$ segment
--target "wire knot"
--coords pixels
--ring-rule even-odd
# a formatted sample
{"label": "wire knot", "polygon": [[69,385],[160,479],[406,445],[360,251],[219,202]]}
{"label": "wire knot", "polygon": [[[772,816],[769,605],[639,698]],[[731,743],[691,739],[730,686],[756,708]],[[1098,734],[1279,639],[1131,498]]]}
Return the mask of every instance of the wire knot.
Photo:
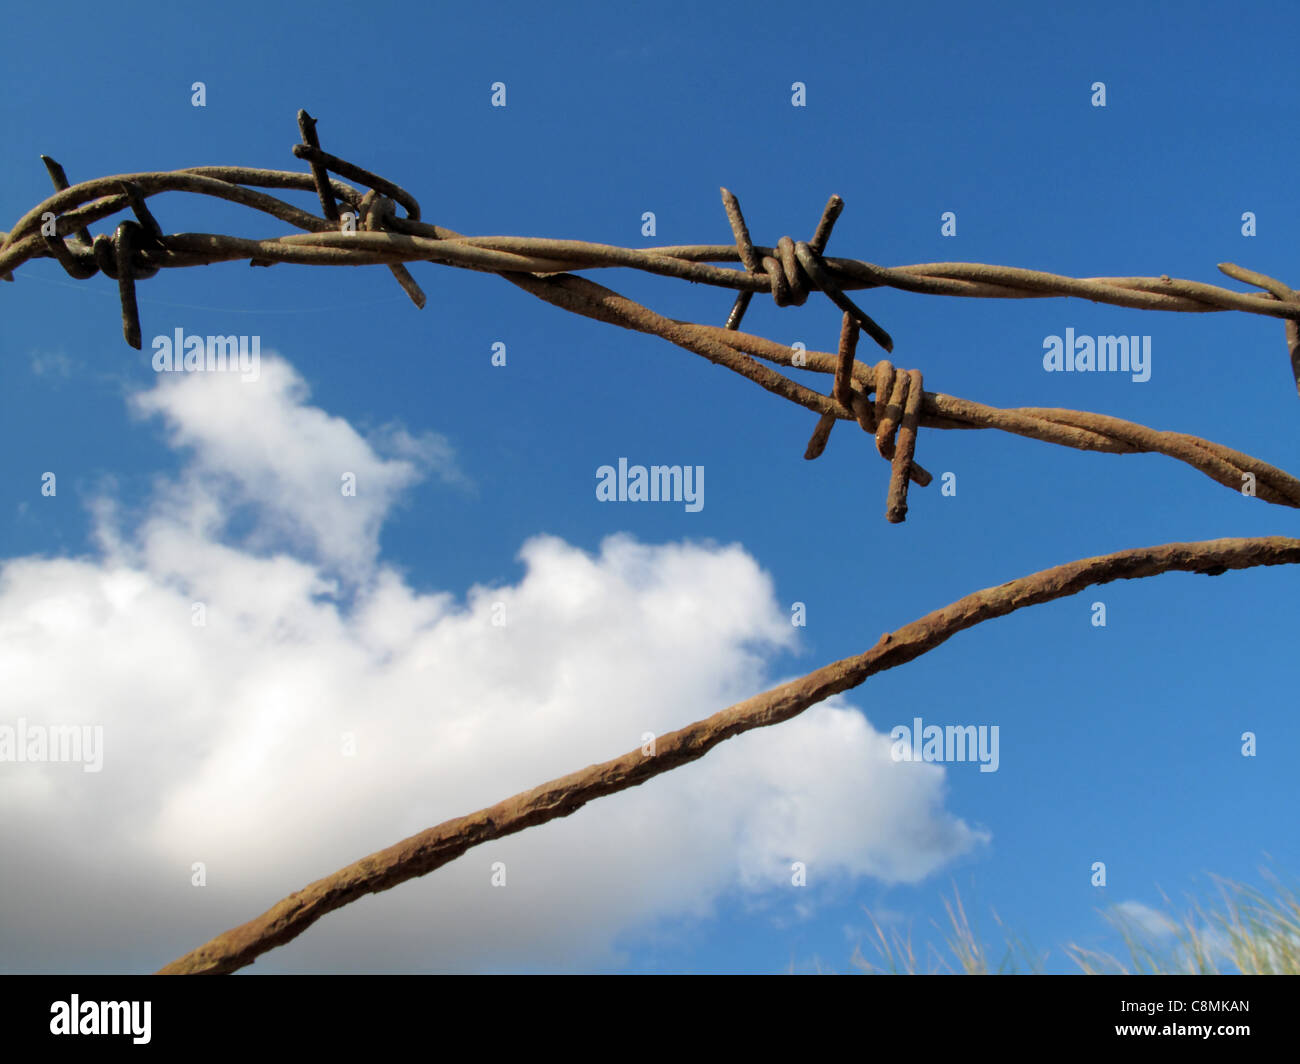
{"label": "wire knot", "polygon": [[[385,223],[396,215],[394,199],[380,192],[384,190],[403,203],[410,218],[419,219],[419,206],[413,197],[395,185],[322,151],[316,129],[316,120],[301,108],[297,116],[302,143],[293,147],[294,156],[308,160],[325,219],[336,223],[341,220],[330,183],[329,171],[342,172],[370,186],[360,205],[360,228],[364,231],[385,231]],[[389,264],[390,272],[417,308],[423,309],[427,301],[426,295],[402,263]]]}
{"label": "wire knot", "polygon": [[382,195],[370,188],[365,194],[360,203],[359,218],[360,228],[365,231],[385,231],[387,221],[395,216],[395,202],[390,198]]}
{"label": "wire knot", "polygon": [[[909,481],[914,481],[924,487],[933,481],[931,474],[914,461],[916,439],[924,397],[922,376],[920,370],[901,370],[885,359],[874,365],[869,372],[870,386],[865,389],[855,387],[852,379],[859,325],[847,311],[843,317],[835,377],[831,398],[856,419],[865,432],[874,434],[878,454],[892,463],[886,515],[891,524],[905,521]],[[839,414],[827,412],[819,419],[805,452],[805,459],[813,460],[823,453]]]}
{"label": "wire knot", "polygon": [[[92,237],[84,227],[67,240],[57,235],[58,223],[56,218],[54,235],[46,233],[44,239],[47,249],[73,279],[86,279],[100,272],[118,281],[123,321],[123,333],[127,343],[138,350],[142,347],[138,308],[134,281],[157,275],[161,267],[147,265],[140,253],[146,249],[165,250],[162,231],[146,204],[142,190],[133,182],[121,181],[121,193],[139,220],[123,220],[111,236],[101,233]],[[42,156],[56,190],[61,191],[69,187],[65,172],[55,160]]]}
{"label": "wire knot", "polygon": [[812,251],[805,242],[795,243],[789,236],[782,236],[777,245],[778,257],[764,256],[761,260],[761,264],[770,281],[773,298],[777,306],[804,305],[810,291],[819,290],[818,286],[803,268],[800,261],[800,254],[809,255]]}
{"label": "wire knot", "polygon": [[[787,236],[780,239],[773,255],[767,254],[760,259],[752,243],[737,198],[724,187],[721,192],[740,258],[748,273],[767,278],[777,306],[802,305],[811,291],[821,290],[845,313],[851,315],[862,329],[887,351],[893,351],[893,342],[888,333],[846,296],[832,275],[833,268],[823,260],[822,254],[834,223],[843,209],[844,201],[837,195],[831,196],[811,240],[796,242]],[[730,330],[738,329],[753,293],[744,289],[738,295],[724,327]]]}

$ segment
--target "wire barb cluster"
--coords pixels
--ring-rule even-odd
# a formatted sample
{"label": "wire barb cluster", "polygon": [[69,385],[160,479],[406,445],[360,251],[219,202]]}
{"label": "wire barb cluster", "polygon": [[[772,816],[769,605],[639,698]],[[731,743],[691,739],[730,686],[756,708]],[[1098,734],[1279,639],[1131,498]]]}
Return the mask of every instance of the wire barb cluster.
{"label": "wire barb cluster", "polygon": [[[751,276],[766,276],[777,306],[804,305],[811,290],[821,290],[846,314],[852,317],[869,336],[888,352],[893,350],[893,339],[869,316],[850,300],[824,267],[822,255],[835,221],[844,208],[844,201],[837,195],[831,196],[811,240],[797,243],[787,236],[779,239],[775,255],[757,256],[736,196],[724,187],[721,191],[725,210],[735,237],[740,259]],[[743,292],[737,297],[726,323],[726,329],[738,329],[753,292]]]}
{"label": "wire barb cluster", "polygon": [[[42,224],[42,235],[47,249],[59,262],[69,276],[75,279],[86,279],[100,272],[118,281],[126,342],[137,349],[141,348],[141,336],[134,280],[148,278],[157,274],[159,268],[144,266],[138,261],[137,250],[144,247],[165,248],[162,229],[148,208],[139,186],[128,180],[122,180],[119,187],[138,221],[121,221],[111,237],[101,233],[92,238],[85,226],[78,230],[74,239],[67,241],[49,233]],[[61,165],[50,157],[41,155],[57,192],[69,188],[66,175]]]}
{"label": "wire barb cluster", "polygon": [[[563,309],[668,340],[820,415],[804,457],[821,455],[835,419],[854,420],[875,437],[878,453],[892,463],[886,517],[893,523],[905,519],[908,483],[929,484],[933,477],[914,460],[917,429],[993,428],[1080,449],[1116,453],[1158,452],[1179,459],[1235,491],[1253,476],[1259,499],[1300,508],[1300,481],[1272,465],[1206,440],[1081,411],[1037,408],[1001,409],[923,389],[920,370],[857,362],[853,350],[862,331],[889,353],[894,340],[845,293],[882,286],[926,294],[991,298],[1079,297],[1114,305],[1179,312],[1238,310],[1284,319],[1295,387],[1300,391],[1300,294],[1276,279],[1223,262],[1221,272],[1263,291],[1248,294],[1170,277],[1073,278],[1018,268],[969,263],[937,263],[889,268],[863,261],[825,256],[825,248],[845,201],[832,195],[809,241],[781,237],[774,248],[754,244],[734,193],[721,189],[733,244],[632,249],[572,240],[516,237],[470,237],[422,220],[419,202],[400,185],[321,149],[314,117],[300,110],[294,155],[307,163],[308,173],[225,166],[120,175],[70,185],[60,164],[42,155],[56,192],[22,217],[8,234],[0,233],[0,278],[13,281],[12,270],[32,258],[54,257],[74,279],[102,272],[118,281],[125,341],[138,350],[143,345],[134,283],[160,270],[244,259],[252,264],[386,265],[417,308],[427,299],[404,263],[422,261],[493,273]],[[723,327],[673,320],[570,271],[620,267],[734,289],[738,296]],[[145,201],[167,190],[214,196],[270,215],[304,232],[260,241],[205,232],[164,234]],[[739,329],[754,292],[770,292],[778,306],[803,305],[814,290],[824,293],[844,315],[838,354],[793,350]],[[829,394],[823,394],[774,369],[772,364],[835,376]],[[312,190],[320,202],[319,216],[259,189]],[[88,226],[127,209],[133,213],[112,232],[91,237]],[[739,263],[743,269],[718,267],[715,262]]]}
{"label": "wire barb cluster", "polygon": [[[886,514],[890,523],[901,523],[906,516],[908,483],[913,480],[924,487],[932,481],[932,475],[913,460],[924,394],[921,371],[902,371],[885,359],[871,368],[875,401],[871,402],[868,389],[854,388],[852,381],[855,349],[859,334],[859,321],[846,311],[843,318],[831,399],[853,411],[863,430],[874,435],[878,453],[892,464]],[[805,451],[804,459],[814,460],[823,453],[836,419],[835,413],[821,415]]]}

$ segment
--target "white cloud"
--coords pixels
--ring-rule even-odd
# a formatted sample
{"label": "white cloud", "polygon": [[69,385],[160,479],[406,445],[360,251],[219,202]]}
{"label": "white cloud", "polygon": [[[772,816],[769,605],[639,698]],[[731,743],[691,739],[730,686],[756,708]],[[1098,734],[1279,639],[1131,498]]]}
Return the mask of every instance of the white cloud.
{"label": "white cloud", "polygon": [[[472,588],[465,598],[417,592],[378,558],[378,533],[386,514],[424,468],[458,477],[447,441],[387,427],[381,437],[403,456],[385,459],[344,421],[306,404],[306,388],[287,362],[265,358],[256,385],[220,374],[164,378],[135,405],[167,420],[172,444],[192,451],[177,480],[162,481],[138,525],[128,529],[108,499],[93,507],[99,553],[94,558],[12,558],[0,570],[0,722],[102,724],[105,768],[96,775],[69,765],[0,764],[0,964],[10,970],[150,970],[344,864],[429,826],[641,744],[643,732],[665,733],[774,684],[765,661],[796,639],[767,576],[739,545],[646,545],[614,535],[592,556],[548,535],[525,542],[518,584]],[[424,879],[342,909],[258,963],[255,970],[469,970],[486,966],[543,969],[612,963],[626,937],[671,917],[707,917],[724,897],[788,890],[790,862],[805,861],[812,884],[859,876],[914,882],[988,838],[945,811],[942,767],[891,762],[888,740],[839,697],[785,724],[731,740],[699,762],[588,806],[573,816],[480,848]],[[363,489],[353,500],[338,496],[338,472],[354,470]],[[226,523],[243,506],[252,530],[236,538]],[[506,862],[507,887],[489,886],[490,865]],[[194,861],[206,863],[208,887],[189,885]],[[358,756],[341,757],[342,734],[355,734]],[[340,577],[356,590],[346,603],[336,597]],[[196,601],[207,611],[203,628],[190,623]]]}
{"label": "white cloud", "polygon": [[[229,507],[250,507],[256,510],[256,525],[246,545],[260,549],[287,541],[322,565],[353,579],[376,563],[381,522],[400,494],[430,469],[449,481],[465,482],[447,440],[431,432],[415,437],[400,426],[386,425],[368,442],[346,421],[307,404],[308,387],[292,366],[277,356],[262,357],[260,378],[250,382],[235,373],[161,374],[156,387],[135,397],[132,406],[138,415],[159,415],[167,422],[171,446],[189,448],[193,456],[182,481],[170,491],[170,519],[186,513],[201,523],[191,528],[210,531]],[[355,494],[344,494],[345,477],[355,482]],[[384,459],[375,447],[392,451],[397,457]]]}
{"label": "white cloud", "polygon": [[30,369],[34,375],[54,378],[69,379],[77,366],[65,353],[59,352],[40,351],[32,354],[30,360]]}
{"label": "white cloud", "polygon": [[1164,940],[1174,937],[1178,930],[1178,925],[1166,914],[1136,900],[1126,900],[1115,907],[1117,916],[1122,922],[1152,939]]}
{"label": "white cloud", "polygon": [[1114,916],[1120,925],[1135,935],[1137,941],[1145,948],[1153,948],[1171,970],[1197,972],[1201,959],[1191,947],[1193,940],[1198,943],[1204,959],[1221,971],[1232,972],[1236,967],[1232,939],[1223,926],[1207,924],[1196,911],[1183,918],[1185,923],[1178,923],[1168,914],[1135,900],[1127,900],[1115,906]]}

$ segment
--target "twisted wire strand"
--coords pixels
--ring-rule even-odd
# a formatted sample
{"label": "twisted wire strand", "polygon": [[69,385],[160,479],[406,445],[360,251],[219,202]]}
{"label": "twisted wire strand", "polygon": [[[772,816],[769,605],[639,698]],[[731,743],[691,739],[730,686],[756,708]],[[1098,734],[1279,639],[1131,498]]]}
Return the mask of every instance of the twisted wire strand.
{"label": "twisted wire strand", "polygon": [[[1078,297],[1101,303],[1134,308],[1197,313],[1236,310],[1290,320],[1300,319],[1298,295],[1280,281],[1226,262],[1217,267],[1226,275],[1264,289],[1266,294],[1245,293],[1193,281],[1167,277],[1106,277],[1080,278],[1015,267],[959,262],[926,263],[889,268],[858,260],[824,256],[821,266],[842,290],[890,287],[917,293],[979,298],[1031,298]],[[40,242],[24,240],[39,230],[40,216],[47,211],[58,215],[59,236],[128,207],[125,198],[111,198],[80,214],[70,209],[110,195],[122,180],[136,182],[146,197],[165,191],[189,191],[226,199],[263,211],[311,233],[337,230],[330,221],[241,185],[315,190],[311,174],[221,166],[111,176],[73,185],[40,203],[20,219],[8,234],[0,233],[0,273],[9,274],[27,260],[48,254]],[[633,249],[585,241],[513,236],[465,236],[443,229],[436,238],[458,245],[513,254],[523,272],[541,273],[606,268],[628,268],[751,293],[772,290],[773,280],[763,271],[725,269],[708,263],[743,261],[735,245],[692,245]],[[155,254],[156,264],[165,268],[201,264],[187,256],[173,257]],[[333,178],[330,187],[357,207],[362,194]],[[764,258],[779,260],[779,248],[753,244],[753,251]],[[203,264],[243,257],[238,254],[207,259]],[[335,265],[359,264],[339,257]],[[217,184],[203,184],[191,178],[215,180]]]}
{"label": "twisted wire strand", "polygon": [[[835,420],[852,419],[875,438],[877,452],[892,464],[886,518],[899,523],[906,515],[908,483],[929,484],[933,477],[915,459],[917,428],[993,428],[1069,447],[1111,453],[1155,452],[1174,457],[1236,491],[1253,475],[1259,499],[1300,509],[1300,481],[1268,463],[1204,439],[1081,411],[1035,408],[1001,409],[923,389],[921,370],[901,370],[886,360],[869,366],[853,357],[860,332],[892,352],[893,338],[845,294],[845,290],[891,287],[924,294],[995,298],[1080,297],[1121,306],[1185,312],[1236,310],[1283,318],[1293,374],[1300,392],[1300,294],[1274,278],[1226,262],[1218,267],[1226,275],[1264,291],[1255,295],[1172,278],[1073,278],[1030,270],[970,263],[934,263],[892,268],[823,254],[845,201],[832,195],[809,241],[781,237],[774,248],[754,244],[735,194],[720,190],[735,244],[632,249],[572,240],[502,236],[471,237],[420,220],[419,202],[401,186],[321,149],[314,118],[300,110],[295,156],[308,162],[309,173],[218,165],[112,176],[70,185],[59,163],[41,156],[56,190],[0,237],[0,276],[12,281],[12,270],[33,258],[54,257],[75,280],[102,272],[118,282],[125,339],[139,350],[142,342],[134,283],[165,269],[247,259],[251,264],[386,265],[418,308],[427,298],[404,264],[416,260],[498,274],[541,299],[573,312],[666,339],[821,415],[804,454],[811,460],[823,453]],[[622,267],[740,290],[723,327],[670,319],[570,271]],[[839,353],[794,351],[738,329],[754,293],[767,291],[778,305],[801,305],[820,290],[843,311]],[[164,233],[145,201],[169,190],[206,195],[251,208],[304,231],[265,240],[206,233]],[[762,363],[835,374],[829,396],[817,392]],[[322,215],[312,214],[258,188],[316,192]],[[126,209],[136,217],[92,238],[88,227]],[[367,187],[366,193],[330,175],[337,173]],[[742,270],[717,267],[712,262],[740,262]]]}
{"label": "twisted wire strand", "polygon": [[743,732],[788,721],[824,699],[859,686],[876,673],[908,663],[973,625],[1119,579],[1136,579],[1177,571],[1217,576],[1231,569],[1300,563],[1300,540],[1277,536],[1163,544],[1074,561],[977,591],[883,635],[871,648],[855,656],[834,661],[798,679],[744,700],[656,739],[652,756],[642,748],[554,779],[469,814],[450,819],[371,854],[295,891],[255,918],[219,934],[160,968],[158,975],[229,974],[254,962],[259,956],[298,937],[322,917],[366,895],[382,892],[442,867],[477,846],[574,813],[593,800],[622,791],[701,758],[719,744]]}

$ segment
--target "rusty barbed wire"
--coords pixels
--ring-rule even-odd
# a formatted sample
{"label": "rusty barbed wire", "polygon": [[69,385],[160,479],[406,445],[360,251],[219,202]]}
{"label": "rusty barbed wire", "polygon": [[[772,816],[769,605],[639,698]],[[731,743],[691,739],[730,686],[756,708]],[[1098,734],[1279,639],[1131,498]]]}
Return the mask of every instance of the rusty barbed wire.
{"label": "rusty barbed wire", "polygon": [[[60,164],[42,155],[56,191],[0,236],[0,278],[13,281],[12,271],[34,257],[53,257],[77,280],[102,272],[118,282],[125,338],[135,349],[143,346],[134,283],[169,268],[246,259],[255,267],[284,262],[332,265],[385,264],[418,307],[426,297],[403,264],[418,260],[489,272],[562,309],[658,337],[709,359],[820,415],[804,454],[810,461],[822,454],[837,420],[853,420],[874,437],[877,452],[891,463],[887,518],[898,523],[907,511],[907,483],[929,484],[932,476],[914,460],[917,430],[991,428],[1075,448],[1111,453],[1156,452],[1175,457],[1234,490],[1253,475],[1262,500],[1300,508],[1300,481],[1279,469],[1216,443],[1084,411],[1037,408],[1002,409],[924,389],[920,370],[856,361],[861,332],[892,353],[893,338],[848,297],[845,290],[891,287],[926,294],[998,298],[1068,296],[1145,309],[1195,312],[1241,310],[1284,319],[1294,378],[1300,390],[1300,294],[1272,278],[1224,262],[1220,271],[1266,292],[1261,296],[1171,278],[1078,278],[965,262],[889,268],[823,254],[844,201],[832,196],[809,242],[782,237],[775,248],[753,245],[736,196],[723,188],[723,204],[736,243],[636,250],[576,241],[514,237],[469,237],[421,220],[418,202],[398,185],[322,150],[312,116],[301,110],[295,156],[308,162],[310,173],[218,166],[112,176],[70,185]],[[163,974],[233,972],[300,934],[329,911],[438,868],[475,846],[569,814],[596,798],[626,789],[700,757],[731,736],[787,720],[881,671],[915,659],[967,627],[1109,581],[1184,571],[1216,576],[1234,568],[1300,563],[1300,539],[1263,537],[1166,544],[1075,561],[975,592],[882,637],[870,648],[658,738],[654,757],[639,750],[570,774],[382,849],[288,896],[264,913],[164,966]],[[669,319],[570,270],[624,267],[734,289],[739,293],[723,327]],[[144,201],[166,190],[209,195],[261,211],[306,232],[263,241],[203,233],[164,233]],[[837,352],[799,352],[738,329],[754,293],[769,291],[778,305],[800,305],[819,290],[843,312]],[[832,375],[829,394],[814,391],[757,360]],[[260,189],[315,191],[323,213],[314,215]],[[133,215],[108,234],[91,235],[88,226],[129,208]],[[739,262],[744,270],[723,269],[712,262]],[[365,194],[330,173],[367,186]]]}
{"label": "rusty barbed wire", "polygon": [[[1293,376],[1300,394],[1300,294],[1276,279],[1226,262],[1218,266],[1224,274],[1263,290],[1262,296],[1169,277],[1073,278],[1033,270],[969,263],[935,263],[889,268],[858,260],[825,257],[824,250],[845,201],[832,195],[810,241],[782,237],[774,248],[753,244],[736,195],[724,188],[721,196],[735,244],[630,249],[581,241],[520,237],[471,237],[422,221],[419,203],[404,187],[321,149],[314,118],[300,110],[294,155],[308,163],[309,174],[222,165],[112,176],[70,185],[60,164],[42,155],[56,192],[21,217],[9,233],[0,233],[0,278],[13,281],[12,271],[33,258],[54,257],[75,280],[102,272],[118,282],[125,340],[138,350],[143,345],[134,283],[165,269],[247,259],[253,267],[285,262],[318,265],[386,265],[418,308],[427,298],[404,264],[421,261],[494,273],[565,310],[664,338],[821,415],[804,454],[810,461],[823,453],[835,420],[854,420],[876,439],[876,450],[892,464],[885,517],[894,524],[905,520],[909,482],[927,486],[933,478],[915,459],[917,428],[991,428],[1075,448],[1110,453],[1156,452],[1178,459],[1235,491],[1249,482],[1264,501],[1300,508],[1300,481],[1274,466],[1211,441],[1082,411],[1038,408],[1001,409],[922,389],[921,370],[858,362],[853,354],[861,331],[890,353],[894,341],[845,291],[885,287],[925,294],[991,298],[1077,297],[1120,306],[1180,312],[1244,311],[1284,319]],[[619,266],[740,291],[722,328],[670,319],[570,271]],[[765,290],[779,306],[802,305],[813,292],[823,292],[843,313],[839,354],[794,351],[738,329],[754,293]],[[165,233],[144,201],[167,190],[221,198],[270,215],[306,232],[261,240],[206,233]],[[835,375],[829,395],[820,394],[757,360]],[[322,214],[312,214],[257,188],[316,191]],[[92,238],[88,226],[129,208],[135,216]],[[714,266],[713,262],[739,262],[743,271]],[[367,186],[364,194],[331,173]]]}

